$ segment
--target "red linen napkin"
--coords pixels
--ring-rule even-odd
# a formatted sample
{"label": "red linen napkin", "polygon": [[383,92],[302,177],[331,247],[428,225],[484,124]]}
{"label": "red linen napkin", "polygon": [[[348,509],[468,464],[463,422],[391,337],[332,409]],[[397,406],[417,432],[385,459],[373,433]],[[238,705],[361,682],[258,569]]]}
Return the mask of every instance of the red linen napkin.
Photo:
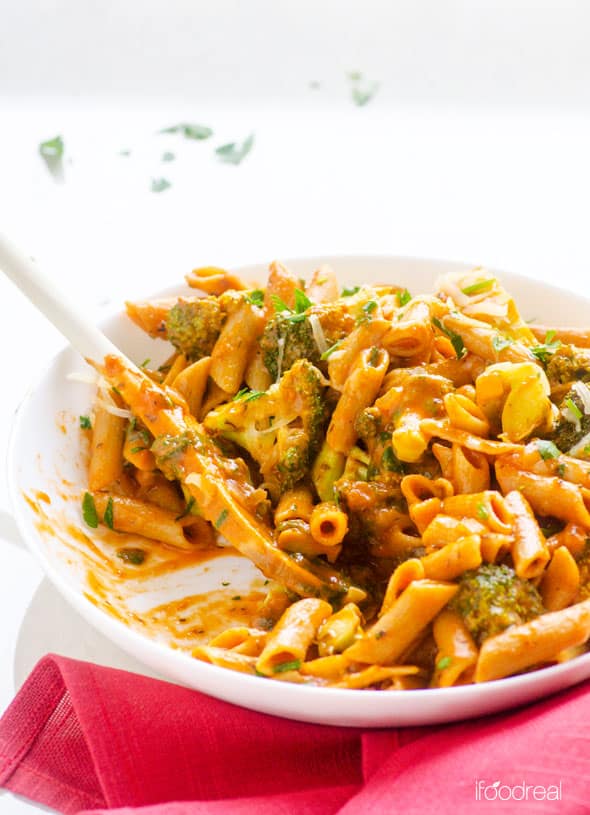
{"label": "red linen napkin", "polygon": [[165,682],[51,655],[39,663],[0,722],[0,785],[67,814],[81,812],[153,815],[354,815],[361,813],[477,813],[495,811],[526,813],[554,812],[567,815],[590,812],[590,686],[586,684],[518,711],[451,726],[374,731],[304,724],[249,711]]}

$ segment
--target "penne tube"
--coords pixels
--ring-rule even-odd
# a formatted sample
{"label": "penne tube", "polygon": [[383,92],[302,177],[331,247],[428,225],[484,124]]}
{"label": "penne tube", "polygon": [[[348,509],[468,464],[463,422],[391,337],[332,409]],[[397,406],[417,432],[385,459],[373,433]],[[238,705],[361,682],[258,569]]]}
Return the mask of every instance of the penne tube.
{"label": "penne tube", "polygon": [[470,450],[492,456],[499,456],[511,453],[519,450],[519,445],[514,443],[484,439],[452,426],[448,419],[439,420],[435,419],[423,419],[420,423],[420,431],[428,438],[439,438],[462,446]]}
{"label": "penne tube", "polygon": [[268,636],[266,644],[256,663],[256,670],[268,677],[291,669],[296,670],[292,665],[300,666],[305,660],[308,648],[312,643],[320,626],[332,613],[332,609],[328,602],[313,598],[307,598],[293,603],[284,613]]}
{"label": "penne tube", "polygon": [[348,378],[343,386],[340,398],[332,415],[326,436],[326,440],[331,449],[346,455],[350,452],[354,445],[358,435],[355,429],[356,419],[363,410],[373,404],[378,394],[389,363],[389,356],[385,350],[374,347],[360,352],[359,356]]}
{"label": "penne tube", "polygon": [[286,521],[297,519],[305,521],[309,521],[313,511],[313,502],[311,490],[305,486],[298,486],[286,491],[281,495],[274,514],[275,524],[277,527]]}
{"label": "penne tube", "polygon": [[104,519],[110,504],[112,512],[112,528],[117,531],[141,535],[154,540],[162,542],[179,549],[190,550],[194,548],[190,541],[185,537],[182,524],[177,521],[174,514],[154,505],[148,504],[138,500],[100,492],[92,492],[93,498],[99,518]]}
{"label": "penne tube", "polygon": [[575,559],[579,557],[583,552],[585,548],[588,535],[587,530],[581,525],[574,523],[568,523],[561,532],[556,533],[547,539],[547,545],[551,553],[561,546],[565,546]]}
{"label": "penne tube", "polygon": [[179,352],[175,357],[164,377],[162,384],[171,386],[175,379],[187,366],[188,361],[185,355]]}
{"label": "penne tube", "polygon": [[[168,480],[158,471],[148,471],[138,470],[135,474],[135,479],[140,487],[134,497],[148,503],[153,504],[171,512],[176,516],[182,516],[186,511],[186,503],[180,494],[176,485]],[[192,519],[196,516],[190,516]]]}
{"label": "penne tube", "polygon": [[472,535],[481,535],[486,532],[486,528],[481,521],[470,518],[456,518],[448,515],[438,514],[431,522],[422,533],[422,542],[427,551],[427,554],[440,548],[450,543],[454,543],[461,538]]}
{"label": "penne tube", "polygon": [[245,382],[250,389],[254,391],[263,392],[267,390],[271,385],[273,381],[271,375],[264,362],[262,352],[258,345],[249,360],[244,375]]}
{"label": "penne tube", "polygon": [[459,614],[453,611],[445,609],[435,619],[433,625],[433,635],[437,648],[437,652],[435,660],[435,669],[432,679],[432,687],[449,687],[455,685],[470,683],[472,681],[478,656],[478,649],[472,637]]}
{"label": "penne tube", "polygon": [[573,604],[576,600],[580,586],[580,572],[577,564],[569,550],[564,545],[556,549],[546,570],[540,585],[540,590],[544,606],[549,611],[557,611]]}
{"label": "penne tube", "polygon": [[503,632],[484,641],[480,651],[475,674],[475,682],[489,681],[509,676],[534,666],[556,661],[559,654],[566,649],[581,645],[587,641],[590,634],[590,599],[564,609],[544,614],[529,622],[519,625],[512,626]]}
{"label": "penne tube", "polygon": [[424,566],[422,560],[415,558],[409,558],[401,563],[396,567],[389,580],[386,591],[379,614],[380,617],[391,608],[395,602],[412,581],[424,579],[425,575]]}
{"label": "penne tube", "polygon": [[204,420],[208,413],[220,404],[229,400],[232,398],[233,394],[228,393],[219,387],[212,379],[208,378],[206,391],[202,401],[198,418],[202,421]]}
{"label": "penne tube", "polygon": [[314,272],[309,283],[306,288],[306,295],[315,303],[323,303],[332,302],[338,299],[340,295],[338,281],[334,271],[329,265],[323,264]]}
{"label": "penne tube", "polygon": [[296,519],[283,521],[276,529],[277,533],[277,544],[279,548],[287,552],[300,553],[312,559],[324,554],[330,563],[334,563],[342,549],[342,545],[326,545],[320,543],[312,537],[309,522]]}
{"label": "penne tube", "polygon": [[226,393],[232,396],[236,394],[241,386],[253,346],[263,329],[263,319],[262,312],[245,301],[241,302],[229,312],[220,334],[211,353],[211,358],[209,374],[214,383]]}
{"label": "penne tube", "polygon": [[312,482],[321,501],[333,501],[335,496],[334,489],[334,484],[342,475],[344,470],[346,458],[343,454],[334,450],[325,439],[312,467],[311,474]]}
{"label": "penne tube", "polygon": [[365,632],[364,636],[347,649],[344,653],[350,660],[367,663],[390,664],[400,657],[455,594],[459,588],[455,585],[423,579],[412,581],[389,609]]}
{"label": "penne tube", "polygon": [[443,476],[451,482],[455,493],[471,493],[484,491],[490,488],[490,469],[487,457],[482,453],[467,449],[458,444],[453,444],[449,447],[433,442],[432,451],[440,465]]}
{"label": "penne tube", "polygon": [[546,342],[547,335],[551,336],[553,341],[557,341],[567,345],[573,345],[582,348],[590,348],[590,331],[584,328],[566,327],[560,326],[556,327],[533,323],[528,326],[536,338],[542,343]]}
{"label": "penne tube", "polygon": [[490,425],[485,415],[479,406],[475,402],[464,395],[456,393],[449,393],[444,396],[444,404],[451,426],[458,428],[476,436],[487,437],[490,431]]}
{"label": "penne tube", "polygon": [[502,361],[517,363],[534,360],[532,353],[527,347],[517,340],[505,344],[498,351],[496,340],[499,335],[498,330],[481,321],[467,317],[459,312],[455,311],[440,319],[444,328],[458,334],[461,338],[467,350],[491,363]]}
{"label": "penne tube", "polygon": [[360,609],[353,603],[348,603],[337,612],[328,617],[320,627],[317,636],[318,649],[320,656],[326,656],[343,651],[351,645],[359,632],[361,619]]}
{"label": "penne tube", "polygon": [[421,559],[425,577],[432,580],[450,581],[458,577],[466,571],[477,568],[482,564],[481,547],[481,539],[479,535],[471,535],[448,544]]}
{"label": "penne tube", "polygon": [[411,304],[399,320],[394,320],[390,328],[382,338],[381,343],[391,356],[404,358],[417,357],[428,361],[434,340],[429,308],[426,303],[418,301]]}
{"label": "penne tube", "polygon": [[182,370],[172,379],[171,384],[185,399],[189,408],[190,413],[195,417],[199,416],[201,409],[207,385],[210,370],[211,360],[211,356],[205,356],[190,365]]}
{"label": "penne tube", "polygon": [[272,318],[275,313],[275,306],[274,301],[276,297],[283,302],[290,308],[294,308],[295,302],[295,290],[301,286],[296,277],[281,263],[277,261],[273,261],[269,267],[269,274],[264,296],[264,316],[265,322]]}
{"label": "penne tube", "polygon": [[331,502],[322,502],[314,507],[310,519],[309,524],[310,532],[314,540],[323,546],[336,546],[342,542],[348,530],[348,517],[346,513],[339,509],[335,503]]}
{"label": "penne tube", "polygon": [[[90,491],[105,489],[121,477],[123,468],[123,460],[122,455],[125,437],[126,420],[109,412],[105,407],[97,406],[94,411],[88,480]],[[110,396],[104,392],[101,397],[103,401],[114,404]]]}
{"label": "penne tube", "polygon": [[349,665],[349,661],[341,654],[332,654],[334,655],[322,656],[315,659],[304,662],[301,666],[300,673],[306,676],[310,676],[330,680],[336,680],[342,677]]}
{"label": "penne tube", "polygon": [[590,528],[590,491],[585,488],[574,485],[558,477],[546,477],[522,471],[498,461],[496,467],[496,476],[504,493],[516,490],[521,492],[527,500],[535,513],[542,516],[555,517],[567,522],[579,524],[586,528]]}
{"label": "penne tube", "polygon": [[191,651],[193,657],[207,663],[232,670],[254,675],[256,674],[256,657],[238,653],[234,651],[212,646],[198,646]]}
{"label": "penne tube", "polygon": [[226,649],[249,656],[258,656],[264,647],[268,632],[254,628],[249,628],[244,626],[227,629],[208,642],[208,646]]}
{"label": "penne tube", "polygon": [[483,561],[487,563],[494,563],[502,560],[507,554],[511,552],[514,541],[513,536],[495,532],[486,532],[481,535],[481,553]]}
{"label": "penne tube", "polygon": [[416,526],[421,536],[436,516],[442,512],[443,501],[439,498],[434,497],[423,501],[413,503],[409,508],[409,514],[412,521]]}
{"label": "penne tube", "polygon": [[166,321],[169,311],[178,301],[178,297],[170,297],[157,300],[134,302],[126,302],[125,305],[127,314],[132,321],[142,330],[154,338],[167,339],[166,328]]}
{"label": "penne tube", "polygon": [[545,538],[541,531],[529,504],[520,491],[516,490],[508,493],[505,498],[506,505],[513,516],[513,529],[514,541],[511,552],[515,570],[519,577],[531,580],[541,576],[550,557]]}
{"label": "penne tube", "polygon": [[358,326],[341,342],[337,350],[329,356],[328,369],[330,383],[335,390],[342,391],[351,372],[361,352],[374,347],[379,347],[381,339],[391,325],[389,321],[379,318],[375,318]]}
{"label": "penne tube", "polygon": [[247,288],[237,275],[218,267],[208,266],[194,269],[185,276],[185,280],[190,287],[204,292],[207,294],[218,296],[231,289],[238,290],[242,290]]}
{"label": "penne tube", "polygon": [[460,518],[470,518],[480,521],[491,531],[506,534],[512,534],[512,514],[504,498],[499,492],[492,490],[487,490],[480,493],[467,494],[452,496],[444,499],[441,504],[441,513]]}
{"label": "penne tube", "polygon": [[452,496],[454,492],[452,484],[448,480],[443,478],[435,479],[430,479],[418,474],[412,474],[402,478],[400,485],[401,490],[410,508],[414,503],[425,501],[431,498],[438,498],[442,500],[447,497]]}

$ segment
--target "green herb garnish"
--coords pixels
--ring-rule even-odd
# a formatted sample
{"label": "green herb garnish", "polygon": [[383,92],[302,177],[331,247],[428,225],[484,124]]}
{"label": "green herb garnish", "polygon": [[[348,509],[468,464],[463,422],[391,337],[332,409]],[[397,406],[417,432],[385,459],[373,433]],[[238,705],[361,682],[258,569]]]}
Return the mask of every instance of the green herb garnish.
{"label": "green herb garnish", "polygon": [[540,455],[543,460],[557,458],[560,456],[561,452],[555,444],[551,441],[543,440],[539,439],[535,442]]}
{"label": "green herb garnish", "polygon": [[489,512],[483,503],[478,503],[476,510],[478,516],[481,520],[485,521],[489,519]]}
{"label": "green herb garnish", "polygon": [[294,670],[298,670],[301,666],[301,660],[294,660],[275,665],[273,668],[273,673],[282,673]]}
{"label": "green herb garnish", "polygon": [[192,495],[188,501],[184,510],[180,515],[175,518],[176,522],[182,519],[190,514],[195,504],[195,499]]}
{"label": "green herb garnish", "polygon": [[499,352],[513,344],[514,341],[510,338],[500,334],[495,334],[492,340],[492,345],[495,351]]}
{"label": "green herb garnish", "polygon": [[533,347],[530,349],[534,356],[544,364],[548,362],[549,357],[561,346],[561,341],[554,339],[556,331],[550,329],[546,334],[544,343]]}
{"label": "green herb garnish", "polygon": [[412,298],[412,297],[407,288],[400,292],[397,292],[397,296],[398,302],[400,307],[402,307],[408,303]]}
{"label": "green herb garnish", "polygon": [[393,450],[392,446],[389,446],[384,449],[381,460],[382,467],[391,472],[404,473],[404,465],[398,459]]}
{"label": "green herb garnish", "polygon": [[360,286],[356,285],[357,286],[347,287],[343,287],[341,294],[342,297],[347,297],[352,296],[357,293],[360,289]]}
{"label": "green herb garnish", "polygon": [[457,334],[453,331],[445,327],[438,318],[434,317],[432,320],[433,324],[444,334],[449,338],[454,349],[458,359],[460,359],[467,353],[461,336]]}
{"label": "green herb garnish", "polygon": [[265,392],[252,390],[244,388],[239,390],[233,398],[232,401],[248,402],[253,401],[260,398],[265,395]]}
{"label": "green herb garnish", "polygon": [[63,162],[64,148],[64,143],[61,136],[57,136],[52,139],[42,142],[39,146],[39,152],[45,163],[47,168],[56,181],[62,181],[64,170]]}
{"label": "green herb garnish", "polygon": [[144,550],[137,548],[122,548],[117,551],[117,557],[118,557],[125,562],[134,565],[140,565],[146,560],[146,553]]}
{"label": "green herb garnish", "polygon": [[252,149],[254,142],[254,134],[252,133],[240,144],[236,142],[228,143],[216,148],[215,152],[219,159],[223,162],[235,165],[239,165]]}
{"label": "green herb garnish", "polygon": [[564,402],[566,406],[575,418],[577,421],[581,420],[583,415],[580,409],[570,397],[567,397]]}
{"label": "green herb garnish", "polygon": [[151,186],[150,188],[152,192],[157,193],[164,191],[170,187],[171,187],[171,183],[165,178],[162,177],[158,178],[153,178],[151,181]]}
{"label": "green herb garnish", "polygon": [[92,528],[98,528],[98,516],[93,496],[90,492],[85,492],[82,504],[82,511],[84,520],[87,525]]}
{"label": "green herb garnish", "polygon": [[452,658],[449,656],[445,656],[438,661],[436,665],[437,670],[442,671],[449,667],[452,663]]}
{"label": "green herb garnish", "polygon": [[169,162],[174,161],[176,157],[174,153],[167,151],[162,154],[161,161],[164,162]]}
{"label": "green herb garnish", "polygon": [[240,601],[242,599],[241,595],[236,595],[231,598],[233,602],[234,601]]}
{"label": "green herb garnish", "polygon": [[214,526],[215,524],[216,529],[220,529],[220,528],[226,520],[229,514],[227,509],[223,509],[222,511],[215,522]]}
{"label": "green herb garnish", "polygon": [[312,302],[307,296],[301,289],[295,289],[294,294],[295,310],[297,314],[303,313],[312,306]]}
{"label": "green herb garnish", "polygon": [[343,340],[339,340],[330,347],[324,351],[321,355],[320,360],[327,360],[340,346]]}
{"label": "green herb garnish", "polygon": [[198,140],[203,140],[213,136],[213,131],[210,127],[195,124],[182,123],[171,127],[160,130],[159,132],[163,134],[180,134],[189,139]]}
{"label": "green herb garnish", "polygon": [[109,496],[106,508],[104,514],[103,519],[105,524],[112,530],[114,529],[113,510],[113,497]]}
{"label": "green herb garnish", "polygon": [[257,306],[262,307],[264,303],[264,291],[257,289],[250,292],[246,295],[246,300],[251,304]]}
{"label": "green herb garnish", "polygon": [[369,301],[363,305],[362,309],[365,314],[368,315],[372,314],[377,308],[377,302],[372,300]]}
{"label": "green herb garnish", "polygon": [[480,281],[461,289],[462,293],[466,295],[474,295],[482,292],[487,290],[491,288],[495,282],[495,278],[491,278],[486,280]]}
{"label": "green herb garnish", "polygon": [[80,428],[86,430],[88,430],[92,428],[91,420],[90,420],[89,416],[85,415],[80,415],[79,418]]}

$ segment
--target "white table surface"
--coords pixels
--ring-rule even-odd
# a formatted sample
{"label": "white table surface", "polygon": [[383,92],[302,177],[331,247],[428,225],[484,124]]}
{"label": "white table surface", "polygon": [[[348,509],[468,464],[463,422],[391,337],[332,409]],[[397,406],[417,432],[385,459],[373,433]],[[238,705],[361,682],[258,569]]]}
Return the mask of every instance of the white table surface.
{"label": "white table surface", "polygon": [[[194,265],[226,265],[320,253],[386,253],[454,258],[513,270],[583,292],[590,287],[589,199],[590,193],[588,13],[577,4],[550,4],[541,11],[532,4],[498,3],[494,13],[486,5],[425,2],[406,5],[352,0],[324,3],[218,2],[113,2],[23,0],[4,10],[0,38],[0,228],[22,243],[95,320],[103,306],[178,282]],[[20,543],[8,501],[4,469],[0,481],[0,708],[4,710],[37,660],[50,651],[138,671],[143,669],[73,614]],[[61,339],[6,280],[0,276],[2,380],[0,403],[0,458],[5,456],[12,415],[31,381],[61,345]],[[66,144],[65,183],[56,184],[37,153],[38,142],[61,133]],[[214,146],[245,137],[254,131],[256,145],[240,167],[224,166],[213,157]],[[382,84],[375,98],[364,109],[352,105],[347,71],[359,69]],[[181,120],[211,125],[216,137],[200,143],[154,133]],[[42,809],[7,793],[0,793],[0,813],[19,815]],[[157,195],[149,191],[151,177],[169,177],[173,187]],[[161,163],[165,149],[176,153],[175,162]]]}

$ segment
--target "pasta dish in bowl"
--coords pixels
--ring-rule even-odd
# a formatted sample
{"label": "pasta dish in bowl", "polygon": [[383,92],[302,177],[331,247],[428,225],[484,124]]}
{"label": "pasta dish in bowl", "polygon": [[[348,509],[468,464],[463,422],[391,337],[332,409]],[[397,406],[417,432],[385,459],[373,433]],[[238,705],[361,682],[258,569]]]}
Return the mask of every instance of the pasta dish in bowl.
{"label": "pasta dish in bowl", "polygon": [[[590,331],[553,324],[547,291],[519,278],[455,264],[380,258],[278,263],[237,274],[209,267],[190,273],[186,292],[127,303],[127,317],[115,317],[110,336],[138,363],[148,348],[153,359],[136,364],[116,355],[92,362],[96,374],[69,377],[68,388],[76,398],[61,405],[61,436],[53,430],[52,462],[65,440],[76,449],[60,455],[61,477],[23,465],[22,440],[33,406],[25,402],[15,433],[15,499],[21,526],[53,579],[76,607],[120,644],[170,677],[256,709],[309,720],[358,724],[423,723],[474,715],[525,701],[590,676],[590,569]],[[50,375],[51,386],[67,373],[65,356]],[[552,289],[552,303],[571,304],[573,296]]]}

